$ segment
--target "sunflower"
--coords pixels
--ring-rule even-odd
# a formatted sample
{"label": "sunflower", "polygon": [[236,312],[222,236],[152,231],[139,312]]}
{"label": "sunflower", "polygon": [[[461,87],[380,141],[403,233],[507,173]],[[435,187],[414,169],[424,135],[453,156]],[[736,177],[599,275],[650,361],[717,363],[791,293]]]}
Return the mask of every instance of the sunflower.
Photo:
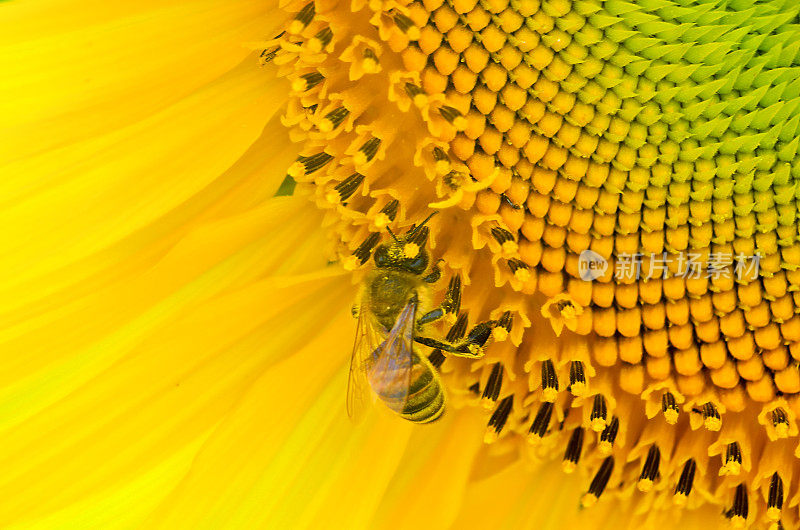
{"label": "sunflower", "polygon": [[[800,6],[791,0],[420,0],[285,1],[193,0],[75,5],[63,0],[0,3],[2,223],[0,364],[0,526],[11,528],[443,528],[698,527],[725,520],[737,527],[798,528],[797,415],[800,411],[800,223]],[[442,319],[429,325],[443,348],[417,347],[440,373],[448,399],[444,415],[430,425],[412,425],[378,403],[356,426],[345,416],[344,397],[355,324],[349,313],[381,243],[406,236],[406,255],[431,254],[433,303],[448,299]],[[464,351],[443,347],[459,340],[472,341]]]}

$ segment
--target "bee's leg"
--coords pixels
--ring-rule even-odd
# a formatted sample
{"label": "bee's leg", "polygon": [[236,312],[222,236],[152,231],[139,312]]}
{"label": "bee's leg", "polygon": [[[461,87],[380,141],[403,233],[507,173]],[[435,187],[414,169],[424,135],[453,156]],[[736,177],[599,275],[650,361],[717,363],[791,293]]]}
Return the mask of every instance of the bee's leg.
{"label": "bee's leg", "polygon": [[435,265],[431,272],[422,278],[422,281],[428,283],[436,283],[441,277],[441,270]]}
{"label": "bee's leg", "polygon": [[446,351],[450,351],[454,346],[446,342],[429,337],[415,336],[414,341],[429,347],[439,349]]}
{"label": "bee's leg", "polygon": [[457,315],[460,309],[461,297],[461,281],[459,276],[455,276],[450,280],[445,297],[441,305],[437,308],[421,316],[417,321],[417,326],[420,327],[424,325],[438,320],[448,315],[452,315],[453,319]]}
{"label": "bee's leg", "polygon": [[466,338],[459,340],[449,340],[445,349],[438,345],[442,350],[457,356],[472,358],[479,358],[483,356],[485,347],[489,342],[492,336],[492,332],[499,322],[495,320],[489,320],[478,324],[471,329]]}
{"label": "bee's leg", "polygon": [[480,345],[482,347],[486,344],[491,336],[492,331],[497,325],[498,321],[494,320],[490,320],[478,324],[470,330],[464,342]]}
{"label": "bee's leg", "polygon": [[475,358],[479,358],[483,356],[483,347],[466,341],[456,344],[451,343],[429,337],[415,336],[414,341],[419,343],[460,357]]}
{"label": "bee's leg", "polygon": [[434,322],[440,319],[444,316],[445,312],[441,307],[433,310],[420,317],[416,322],[417,326],[422,326],[429,323]]}
{"label": "bee's leg", "polygon": [[422,281],[429,283],[436,283],[441,277],[441,270],[438,265],[441,262],[445,260],[439,259],[433,266],[431,270],[427,275],[422,278]]}
{"label": "bee's leg", "polygon": [[493,329],[497,326],[498,321],[494,320],[489,320],[478,324],[472,328],[464,340],[455,345],[455,350],[454,354],[470,357],[479,357],[483,355],[484,349],[491,338]]}
{"label": "bee's leg", "polygon": [[[450,345],[454,342],[463,338],[466,332],[468,317],[467,312],[461,312],[455,322],[448,332],[445,339],[445,344]],[[445,356],[441,348],[434,348],[428,357],[429,360],[435,368],[439,368],[445,359]]]}
{"label": "bee's leg", "polygon": [[[419,343],[457,356],[471,358],[479,358],[483,356],[485,347],[488,343],[491,336],[492,332],[498,321],[490,320],[476,325],[469,333],[465,339],[459,340],[450,336],[455,334],[448,334],[448,340],[441,340],[428,337],[417,336],[413,339]],[[464,318],[462,324],[465,324],[466,320]]]}

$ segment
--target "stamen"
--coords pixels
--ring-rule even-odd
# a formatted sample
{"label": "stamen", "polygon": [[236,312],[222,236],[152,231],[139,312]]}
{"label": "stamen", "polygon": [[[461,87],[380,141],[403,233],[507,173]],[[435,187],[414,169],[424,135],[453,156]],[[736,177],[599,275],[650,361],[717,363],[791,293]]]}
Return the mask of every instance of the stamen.
{"label": "stamen", "polygon": [[306,157],[298,157],[297,161],[289,167],[287,173],[294,178],[298,177],[302,171],[304,175],[308,175],[320,169],[330,162],[334,157],[324,152],[322,152],[317,154]]}
{"label": "stamen", "polygon": [[593,406],[590,418],[590,424],[592,429],[596,432],[604,431],[607,425],[607,407],[605,398],[600,394],[596,394],[594,398]]}
{"label": "stamen", "polygon": [[540,438],[543,438],[547,432],[554,407],[552,402],[543,402],[540,406],[535,418],[530,428],[528,438],[527,438],[529,442],[533,442],[537,439],[532,435],[536,435]]}
{"label": "stamen", "polygon": [[477,382],[468,387],[468,390],[476,395],[479,395],[480,393],[479,383]]}
{"label": "stamen", "polygon": [[412,83],[406,83],[405,88],[406,92],[413,102],[418,108],[423,108],[428,102],[428,98],[424,91],[419,87]]}
{"label": "stamen", "polygon": [[694,459],[689,459],[684,465],[684,466],[674,493],[674,502],[678,505],[685,505],[687,501],[688,496],[691,492],[697,465]]}
{"label": "stamen", "polygon": [[311,22],[315,15],[315,2],[310,2],[299,12],[298,12],[293,21],[289,24],[288,29],[289,33],[298,34]]}
{"label": "stamen", "polygon": [[494,402],[498,399],[502,384],[503,374],[504,369],[503,364],[498,362],[493,365],[482,395],[482,399],[485,408],[490,409],[494,406]]}
{"label": "stamen", "polygon": [[505,424],[511,411],[513,403],[513,394],[501,400],[494,412],[490,418],[484,438],[484,443],[491,443],[497,439]]}
{"label": "stamen", "polygon": [[504,193],[500,195],[504,202],[509,205],[512,209],[517,210],[521,210],[522,206],[514,202]]}
{"label": "stamen", "polygon": [[566,473],[571,473],[575,470],[580,459],[583,446],[584,431],[583,427],[579,427],[574,429],[569,441],[563,458],[562,465],[563,468]]}
{"label": "stamen", "polygon": [[602,431],[598,445],[598,450],[603,454],[611,454],[615,440],[617,436],[619,428],[619,420],[615,415],[612,419],[610,424]]}
{"label": "stamen", "polygon": [[780,438],[784,438],[788,437],[789,433],[789,421],[787,416],[785,412],[782,408],[778,407],[772,411],[772,421],[775,428],[776,435]]}
{"label": "stamen", "polygon": [[363,59],[362,63],[362,68],[366,73],[373,74],[377,73],[381,70],[378,58],[375,52],[372,48],[367,47],[363,50],[362,55]]}
{"label": "stamen", "polygon": [[513,326],[513,314],[509,311],[505,311],[501,316],[496,325],[492,331],[492,336],[495,341],[505,341]]}
{"label": "stamen", "polygon": [[390,223],[396,218],[399,206],[399,201],[395,200],[392,200],[383,207],[375,216],[373,222],[376,228],[381,229],[387,228]]}
{"label": "stamen", "polygon": [[670,392],[665,392],[662,397],[662,411],[667,422],[672,425],[676,424],[679,416],[679,408],[674,395]]}
{"label": "stamen", "polygon": [[491,228],[491,233],[498,243],[502,244],[509,241],[514,241],[514,238],[512,234],[506,230],[498,227]]}
{"label": "stamen", "polygon": [[721,471],[724,474],[737,475],[741,472],[742,456],[739,444],[736,442],[730,442],[727,447],[725,462]]}
{"label": "stamen", "polygon": [[262,66],[272,61],[277,55],[280,49],[280,46],[274,46],[263,50],[259,56],[259,61]]}
{"label": "stamen", "polygon": [[588,493],[582,498],[581,503],[583,507],[589,507],[596,503],[599,498],[602,494],[609,480],[614,468],[614,456],[608,456],[602,463],[591,483]]}
{"label": "stamen", "polygon": [[333,37],[333,33],[328,26],[317,33],[313,38],[309,40],[308,45],[309,50],[314,53],[318,53],[322,51],[331,41]]}
{"label": "stamen", "polygon": [[448,106],[443,106],[439,108],[439,112],[443,118],[454,126],[458,130],[463,130],[466,126],[467,122],[463,115],[456,109],[452,107]]}
{"label": "stamen", "polygon": [[406,34],[410,40],[415,41],[420,38],[420,30],[415,26],[413,21],[407,16],[401,13],[396,13],[394,17],[394,21],[398,28]]}
{"label": "stamen", "polygon": [[583,362],[575,360],[570,363],[570,383],[568,389],[574,396],[579,397],[585,394],[587,388]]}
{"label": "stamen", "polygon": [[541,374],[543,397],[544,401],[551,402],[555,402],[558,394],[559,386],[557,376],[553,362],[549,358],[542,363],[541,370]]}
{"label": "stamen", "polygon": [[[445,151],[438,146],[433,148],[433,157],[435,162],[435,166],[437,175],[446,175],[450,170],[450,160]],[[406,87],[410,86],[414,87],[414,85],[407,84]]]}
{"label": "stamen", "polygon": [[359,265],[363,265],[369,258],[373,249],[377,245],[380,240],[380,235],[373,232],[365,239],[353,253],[353,256],[359,260]]}
{"label": "stamen", "polygon": [[457,275],[452,276],[449,282],[447,292],[446,290],[445,299],[442,304],[442,308],[448,313],[455,314],[460,311],[462,286],[460,276],[456,274]]}
{"label": "stamen", "polygon": [[638,489],[643,492],[647,492],[651,490],[654,482],[658,476],[659,472],[660,458],[660,450],[654,443],[650,448],[637,484]]}
{"label": "stamen", "polygon": [[395,219],[398,211],[399,205],[399,200],[392,200],[385,206],[380,210],[380,214],[384,214],[391,222]]}
{"label": "stamen", "polygon": [[447,173],[443,178],[443,183],[453,190],[457,190],[463,186],[466,181],[469,177],[466,173],[454,170]]}
{"label": "stamen", "polygon": [[729,513],[733,525],[740,528],[745,526],[746,520],[749,512],[748,499],[745,484],[739,484],[736,488],[733,506]]}
{"label": "stamen", "polygon": [[345,119],[349,115],[349,111],[343,107],[338,107],[327,114],[320,123],[318,127],[323,132],[330,132],[337,128]]}
{"label": "stamen", "polygon": [[784,489],[782,480],[776,471],[771,478],[768,496],[768,508],[766,514],[768,519],[772,521],[779,521],[784,500]]}
{"label": "stamen", "polygon": [[468,322],[468,313],[463,311],[458,317],[456,321],[450,329],[446,336],[446,340],[450,342],[454,342],[461,338],[465,335]]}
{"label": "stamen", "polygon": [[523,283],[527,282],[531,278],[531,274],[529,270],[529,266],[520,260],[515,258],[508,260],[507,264],[514,275],[516,279]]}
{"label": "stamen", "polygon": [[407,234],[407,241],[414,244],[418,247],[417,252],[412,255],[407,255],[408,257],[412,257],[416,256],[420,248],[422,248],[426,246],[429,235],[429,228],[426,226],[422,226],[418,228],[412,228]]}
{"label": "stamen", "polygon": [[708,402],[702,406],[701,412],[704,420],[704,427],[710,431],[719,431],[721,427],[721,421],[719,413],[716,408],[712,403]]}
{"label": "stamen", "polygon": [[296,79],[292,84],[292,89],[296,91],[307,91],[318,85],[320,83],[326,79],[320,72],[313,72],[311,73],[305,74]]}
{"label": "stamen", "polygon": [[381,144],[381,139],[373,137],[368,140],[359,148],[359,152],[355,156],[355,163],[358,165],[362,165],[367,163],[375,157]]}
{"label": "stamen", "polygon": [[353,173],[343,181],[336,185],[334,189],[338,194],[339,202],[343,203],[353,195],[365,178],[361,173]]}

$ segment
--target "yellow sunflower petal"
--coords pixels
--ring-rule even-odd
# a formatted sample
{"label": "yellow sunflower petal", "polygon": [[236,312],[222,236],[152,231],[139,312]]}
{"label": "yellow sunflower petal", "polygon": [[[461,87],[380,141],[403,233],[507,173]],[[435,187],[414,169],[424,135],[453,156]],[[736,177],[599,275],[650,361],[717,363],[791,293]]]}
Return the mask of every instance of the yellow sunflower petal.
{"label": "yellow sunflower petal", "polygon": [[[4,356],[4,376],[15,383],[3,388],[3,447],[0,457],[7,470],[0,480],[0,489],[9,501],[0,510],[0,520],[10,522],[22,512],[28,517],[48,517],[92,495],[112,494],[151,473],[185,471],[188,448],[199,443],[263,372],[311,338],[284,324],[288,321],[307,329],[326,317],[332,303],[339,304],[350,288],[348,281],[334,280],[335,268],[294,277],[282,276],[286,270],[311,271],[325,264],[318,251],[321,242],[312,229],[318,222],[313,216],[301,215],[297,199],[277,198],[252,211],[196,227],[155,265],[77,308],[49,327],[17,338],[8,351],[28,352],[29,356]],[[69,334],[80,323],[83,332]],[[284,222],[295,216],[297,223]]]}

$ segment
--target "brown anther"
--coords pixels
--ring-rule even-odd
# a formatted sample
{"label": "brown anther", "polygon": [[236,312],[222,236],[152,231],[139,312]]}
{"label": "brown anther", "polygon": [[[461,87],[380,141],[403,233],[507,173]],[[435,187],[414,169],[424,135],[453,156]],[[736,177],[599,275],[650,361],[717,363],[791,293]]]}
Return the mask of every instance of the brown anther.
{"label": "brown anther", "polygon": [[368,140],[359,148],[359,152],[356,156],[356,163],[361,164],[365,164],[373,159],[377,153],[382,141],[378,138],[373,137]]}
{"label": "brown anther", "polygon": [[555,367],[552,360],[548,359],[543,361],[541,367],[541,380],[542,392],[544,401],[550,402],[554,402],[558,395],[559,385],[557,375],[555,371]]}
{"label": "brown anther", "polygon": [[740,447],[737,442],[732,442],[727,445],[725,461],[723,468],[727,474],[736,475],[740,473],[742,462],[742,456]]}
{"label": "brown anther", "polygon": [[767,518],[773,521],[779,521],[784,500],[784,491],[783,482],[777,471],[771,476],[768,497],[768,501]]}
{"label": "brown anther", "polygon": [[708,402],[702,406],[701,411],[704,421],[704,426],[710,431],[718,431],[721,427],[721,419],[717,408],[712,403]]}
{"label": "brown anther", "polygon": [[499,227],[494,227],[490,230],[492,235],[498,243],[502,244],[510,241],[514,241],[513,235],[508,231]]}
{"label": "brown anther", "polygon": [[497,439],[505,424],[512,409],[513,403],[513,395],[509,395],[500,402],[490,418],[484,438],[485,443],[490,443]]}
{"label": "brown anther", "polygon": [[686,499],[692,490],[694,478],[697,466],[694,459],[689,459],[685,463],[674,492],[675,498],[675,502],[678,504],[685,504]]}
{"label": "brown anther", "polygon": [[570,381],[568,389],[572,394],[578,397],[583,395],[586,391],[587,388],[583,362],[575,360],[570,363]]}
{"label": "brown anther", "polygon": [[660,450],[654,443],[650,448],[641,472],[637,486],[639,490],[645,492],[650,491],[659,473],[660,459]]}
{"label": "brown anther", "polygon": [[674,396],[671,392],[665,392],[662,396],[662,411],[668,424],[676,424],[679,416],[679,409]]}
{"label": "brown anther", "polygon": [[731,509],[726,514],[729,518],[733,519],[733,523],[739,527],[743,526],[747,518],[749,511],[749,505],[747,492],[745,484],[739,484],[736,488],[733,505]]}
{"label": "brown anther", "polygon": [[340,107],[333,110],[324,116],[323,120],[319,125],[320,130],[324,132],[330,132],[337,128],[345,119],[349,115],[349,111],[345,107]]}
{"label": "brown anther", "polygon": [[[502,363],[495,363],[493,366],[483,391],[482,398],[487,401],[487,404],[494,402],[498,399],[501,388],[502,387],[503,373],[504,368]],[[466,325],[466,319],[464,321]]]}
{"label": "brown anther", "polygon": [[325,77],[321,73],[317,72],[313,72],[302,75],[298,80],[302,80],[302,85],[297,88],[298,91],[307,91],[316,86],[325,80]]}
{"label": "brown anther", "polygon": [[303,7],[295,16],[293,21],[288,25],[288,31],[295,34],[300,33],[311,21],[315,15],[315,2],[310,2]]}
{"label": "brown anther", "polygon": [[356,191],[363,181],[365,177],[359,173],[354,173],[338,184],[334,188],[338,194],[340,202],[344,203]]}
{"label": "brown anther", "polygon": [[600,394],[596,394],[593,401],[592,411],[590,417],[590,424],[592,429],[597,432],[604,431],[607,425],[607,406],[605,398]]}
{"label": "brown anther", "polygon": [[534,441],[535,439],[532,435],[538,436],[539,438],[543,438],[547,432],[551,418],[553,409],[553,403],[549,402],[542,402],[529,431],[528,441]]}
{"label": "brown anther", "polygon": [[604,454],[610,454],[613,448],[613,445],[617,436],[619,428],[619,419],[615,416],[614,416],[608,426],[602,431],[598,445],[600,452]]}
{"label": "brown anther", "polygon": [[359,261],[362,266],[368,260],[373,249],[378,243],[380,240],[380,234],[373,232],[365,239],[353,253],[353,254]]}
{"label": "brown anther", "polygon": [[778,407],[772,411],[772,421],[775,428],[775,431],[779,438],[784,438],[788,436],[789,428],[789,421],[785,411],[782,408]]}
{"label": "brown anther", "polygon": [[614,460],[613,456],[608,456],[602,463],[591,483],[588,493],[583,498],[581,503],[584,507],[588,507],[594,504],[602,494],[612,474],[614,466]]}
{"label": "brown anther", "polygon": [[567,473],[571,473],[576,467],[580,459],[583,447],[584,431],[583,427],[579,427],[574,429],[566,448],[562,462],[562,466]]}

